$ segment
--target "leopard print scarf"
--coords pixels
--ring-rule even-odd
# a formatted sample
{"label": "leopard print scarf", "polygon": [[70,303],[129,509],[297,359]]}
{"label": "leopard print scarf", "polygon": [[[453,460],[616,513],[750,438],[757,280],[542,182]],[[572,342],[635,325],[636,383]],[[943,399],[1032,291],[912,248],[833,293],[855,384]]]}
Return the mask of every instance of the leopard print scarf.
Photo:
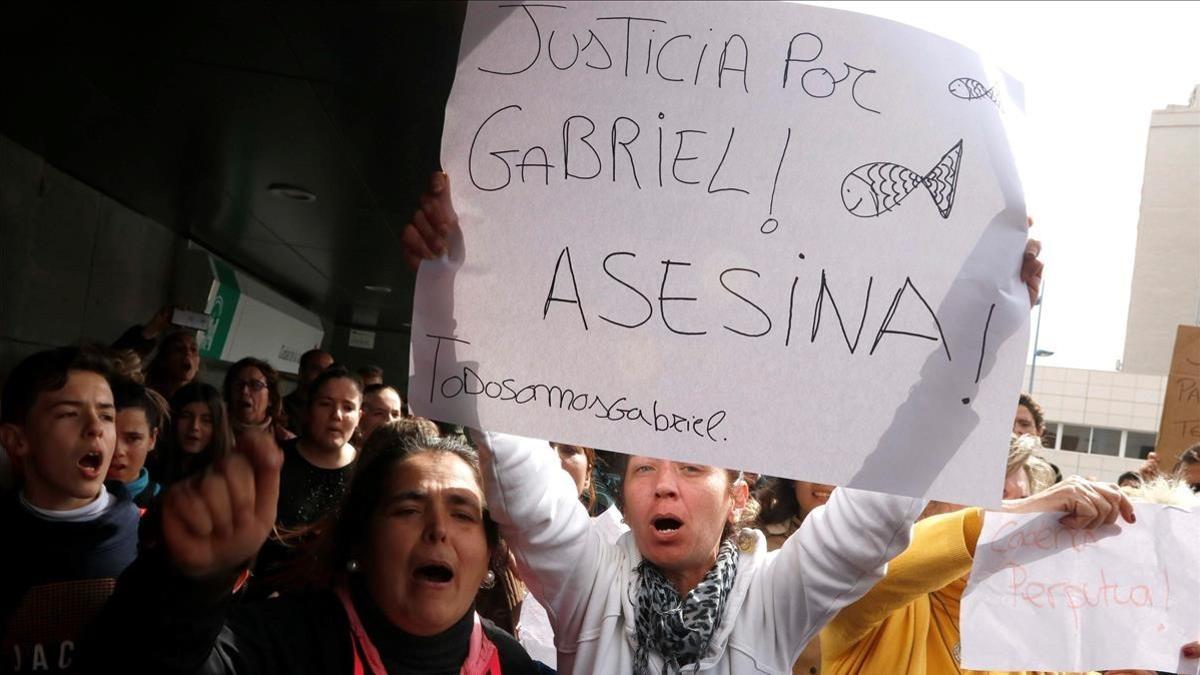
{"label": "leopard print scarf", "polygon": [[649,675],[649,652],[654,650],[664,658],[663,675],[681,672],[683,666],[695,663],[696,669],[720,623],[728,595],[736,576],[739,552],[732,540],[726,539],[722,543],[714,566],[697,586],[682,598],[655,565],[645,560],[636,568],[640,578],[637,600],[636,628],[637,644],[634,665],[634,675]]}

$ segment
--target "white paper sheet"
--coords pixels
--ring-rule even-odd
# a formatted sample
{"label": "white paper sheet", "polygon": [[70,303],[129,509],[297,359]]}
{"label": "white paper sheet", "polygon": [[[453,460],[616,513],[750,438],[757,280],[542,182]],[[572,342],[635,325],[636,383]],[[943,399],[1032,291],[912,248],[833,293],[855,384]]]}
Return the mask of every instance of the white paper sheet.
{"label": "white paper sheet", "polygon": [[1108,526],[1092,531],[1068,530],[1057,523],[1062,514],[1018,515],[987,513],[961,609],[962,655],[964,669],[994,670],[1086,671],[1103,669],[1134,668],[1200,674],[1200,661],[1181,659],[1180,647],[1200,637],[1200,511],[1140,503],[1136,508],[1137,523]]}
{"label": "white paper sheet", "polygon": [[1023,199],[1004,121],[1019,114],[1020,87],[959,44],[904,25],[853,13],[790,4],[594,3],[547,4],[471,3],[466,18],[456,80],[448,102],[442,152],[464,233],[447,261],[422,264],[415,301],[409,397],[414,411],[434,418],[554,440],[961,503],[997,504],[1027,341],[1029,300],[1018,276],[1026,233]]}

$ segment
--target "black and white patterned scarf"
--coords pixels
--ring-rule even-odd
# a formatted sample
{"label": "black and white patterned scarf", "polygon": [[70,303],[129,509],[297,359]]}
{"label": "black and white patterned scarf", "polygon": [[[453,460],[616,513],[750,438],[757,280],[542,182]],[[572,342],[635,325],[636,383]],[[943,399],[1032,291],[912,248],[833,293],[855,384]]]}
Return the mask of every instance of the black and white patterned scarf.
{"label": "black and white patterned scarf", "polygon": [[739,558],[739,550],[732,540],[726,539],[722,543],[714,566],[697,586],[682,598],[655,565],[645,560],[636,568],[640,578],[637,599],[636,632],[637,642],[634,665],[634,675],[649,675],[649,652],[657,651],[664,659],[663,674],[679,673],[687,664],[699,663],[721,621],[728,594],[734,582]]}

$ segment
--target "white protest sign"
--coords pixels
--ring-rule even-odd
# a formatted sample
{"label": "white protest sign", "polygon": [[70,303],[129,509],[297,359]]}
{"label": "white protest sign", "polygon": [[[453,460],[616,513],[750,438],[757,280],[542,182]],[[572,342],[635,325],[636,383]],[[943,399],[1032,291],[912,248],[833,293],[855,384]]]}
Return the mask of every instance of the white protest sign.
{"label": "white protest sign", "polygon": [[964,668],[987,670],[1091,671],[1100,669],[1137,668],[1200,674],[1200,661],[1181,659],[1181,646],[1200,638],[1200,511],[1140,503],[1135,506],[1136,523],[1107,526],[1094,530],[1068,530],[1057,523],[1062,514],[987,514],[961,607],[962,661]]}
{"label": "white protest sign", "polygon": [[961,45],[907,26],[853,13],[788,4],[594,3],[549,4],[471,3],[466,16],[456,80],[448,102],[442,152],[464,233],[447,261],[422,264],[414,304],[410,401],[416,413],[461,424],[592,446],[964,503],[998,503],[1027,337],[1029,298],[1018,277],[1026,234],[1024,201],[1006,136],[1005,120],[1019,113],[1019,87]]}

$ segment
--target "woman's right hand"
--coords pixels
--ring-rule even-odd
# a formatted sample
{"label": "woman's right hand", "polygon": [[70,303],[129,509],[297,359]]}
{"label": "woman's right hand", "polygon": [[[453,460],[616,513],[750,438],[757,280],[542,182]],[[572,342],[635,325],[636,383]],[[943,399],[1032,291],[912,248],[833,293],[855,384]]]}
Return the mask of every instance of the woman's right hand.
{"label": "woman's right hand", "polygon": [[155,339],[167,331],[171,325],[171,321],[174,311],[179,308],[174,305],[164,305],[157,310],[152,318],[143,325],[142,332],[143,337],[147,339]]}
{"label": "woman's right hand", "polygon": [[1078,529],[1090,529],[1114,523],[1119,516],[1131,524],[1135,519],[1132,504],[1115,484],[1089,481],[1076,476],[1072,476],[1046,490],[1022,499],[1004,500],[1002,511],[1015,513],[1066,512],[1060,521],[1066,527]]}
{"label": "woman's right hand", "polygon": [[459,221],[452,202],[449,177],[446,173],[440,171],[432,173],[429,189],[420,196],[420,207],[414,212],[411,222],[407,224],[402,234],[403,254],[404,260],[415,273],[421,261],[435,259],[447,252],[448,242],[452,241],[459,227]]}
{"label": "woman's right hand", "polygon": [[164,542],[170,559],[181,572],[192,578],[206,578],[234,571],[249,561],[256,555],[274,526],[278,502],[282,453],[269,432],[254,431],[243,434],[238,440],[237,452],[207,469],[203,474],[176,484],[169,489],[162,504],[162,525]]}

